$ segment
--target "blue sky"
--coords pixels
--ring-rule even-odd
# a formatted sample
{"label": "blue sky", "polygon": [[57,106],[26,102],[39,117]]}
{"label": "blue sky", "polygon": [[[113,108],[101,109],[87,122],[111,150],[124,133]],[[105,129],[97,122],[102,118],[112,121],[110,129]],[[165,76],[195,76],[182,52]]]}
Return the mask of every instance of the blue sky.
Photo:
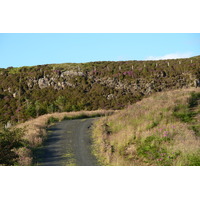
{"label": "blue sky", "polygon": [[200,55],[200,34],[198,33],[194,34],[190,33],[185,34],[181,33],[165,33],[167,34],[159,33],[141,33],[93,33],[89,34],[85,33],[59,33],[61,34],[53,33],[41,33],[37,34],[25,33],[24,34],[18,33],[0,33],[0,67],[5,68],[11,66],[17,67],[22,66],[28,66],[42,64],[76,62],[104,61],[137,60],[157,59],[174,58],[179,58]]}

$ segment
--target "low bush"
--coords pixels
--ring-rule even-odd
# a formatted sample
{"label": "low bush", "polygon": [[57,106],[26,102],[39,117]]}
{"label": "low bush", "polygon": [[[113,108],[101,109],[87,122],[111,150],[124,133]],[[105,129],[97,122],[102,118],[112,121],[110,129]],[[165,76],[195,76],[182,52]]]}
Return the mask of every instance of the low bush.
{"label": "low bush", "polygon": [[189,108],[193,108],[193,107],[197,106],[200,100],[200,93],[197,93],[193,92],[192,91],[191,96],[189,99]]}
{"label": "low bush", "polygon": [[72,116],[64,116],[62,120],[68,120],[79,119],[90,118],[103,116],[103,114],[97,113],[96,115],[96,113],[88,115],[89,114],[85,114],[83,113],[78,115]]}
{"label": "low bush", "polygon": [[17,165],[18,163],[18,161],[19,155],[18,155],[16,150],[20,148],[28,146],[27,145],[27,141],[23,139],[24,133],[22,129],[15,129],[13,130],[5,129],[0,131],[0,165],[9,165],[7,166],[13,165]]}
{"label": "low bush", "polygon": [[191,166],[200,166],[200,152],[198,152],[195,154],[188,155],[187,160],[188,158],[188,164],[186,165]]}
{"label": "low bush", "polygon": [[189,109],[188,105],[177,105],[174,109],[174,113],[173,113],[175,117],[179,118],[181,121],[186,123],[188,122],[192,122],[193,120],[194,115],[195,117],[195,113]]}
{"label": "low bush", "polygon": [[157,121],[153,121],[152,124],[150,124],[147,128],[147,129],[151,129],[157,126],[158,126],[159,122]]}
{"label": "low bush", "polygon": [[59,119],[54,117],[50,117],[47,122],[48,125],[54,123],[59,122]]}
{"label": "low bush", "polygon": [[137,149],[137,153],[140,158],[144,159],[144,162],[155,165],[163,165],[168,166],[172,165],[173,161],[180,153],[178,152],[169,152],[165,146],[168,142],[168,145],[171,141],[171,138],[169,137],[161,137],[163,138],[156,136],[148,136],[143,142],[139,141],[138,140]]}
{"label": "low bush", "polygon": [[194,132],[195,132],[196,136],[200,136],[200,125],[199,124],[197,125],[192,125],[191,127]]}

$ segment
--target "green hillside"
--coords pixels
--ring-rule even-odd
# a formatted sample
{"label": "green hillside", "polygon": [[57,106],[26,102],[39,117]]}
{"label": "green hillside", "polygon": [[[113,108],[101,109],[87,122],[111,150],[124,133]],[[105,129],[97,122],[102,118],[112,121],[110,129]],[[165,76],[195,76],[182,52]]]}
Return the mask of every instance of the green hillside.
{"label": "green hillside", "polygon": [[153,93],[167,90],[183,88],[198,87],[200,76],[200,57],[192,57],[194,58],[153,61],[121,61],[117,62],[111,61],[101,62],[79,63],[50,64],[27,67],[27,66],[16,68],[10,67],[6,69],[0,68],[0,78],[1,82],[0,87],[0,126],[12,124],[20,123],[32,118],[49,113],[71,111],[105,109],[123,109],[126,105],[132,104]]}

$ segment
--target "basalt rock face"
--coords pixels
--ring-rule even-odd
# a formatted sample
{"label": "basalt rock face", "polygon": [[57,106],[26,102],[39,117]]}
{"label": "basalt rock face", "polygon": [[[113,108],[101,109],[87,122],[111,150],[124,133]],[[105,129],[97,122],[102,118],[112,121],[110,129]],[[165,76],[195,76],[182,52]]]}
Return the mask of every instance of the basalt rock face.
{"label": "basalt rock face", "polygon": [[[122,79],[114,77],[101,77],[94,75],[88,75],[87,73],[71,71],[65,71],[58,74],[52,73],[38,79],[34,78],[32,79],[28,79],[25,83],[30,91],[38,87],[40,88],[38,89],[51,88],[54,90],[61,90],[70,87],[75,89],[81,86],[82,82],[77,80],[87,79],[90,83],[92,87],[93,84],[98,84],[104,87],[112,88],[114,90],[122,90],[126,93],[142,93],[143,95],[147,95],[153,92],[166,90],[167,89],[174,89],[183,88],[196,87],[200,87],[200,78],[195,75],[191,73],[181,73],[175,77],[171,76],[172,77],[165,75],[164,77],[164,72],[157,73],[155,76],[149,79],[145,78],[129,78],[127,81],[126,76]],[[11,92],[10,86],[7,91]],[[15,91],[13,95],[17,92]]]}
{"label": "basalt rock face", "polygon": [[42,114],[60,111],[68,111],[88,109],[118,109],[122,108],[128,104],[133,103],[141,99],[142,97],[147,96],[155,92],[174,89],[194,87],[200,87],[200,58],[197,57],[192,59],[184,59],[165,61],[137,61],[115,62],[100,62],[76,64],[45,65],[30,67],[0,69],[0,113],[0,122],[17,121],[22,121]]}
{"label": "basalt rock face", "polygon": [[[142,92],[143,94],[147,94],[154,91],[161,91],[165,89],[170,89],[194,87],[200,87],[200,78],[190,73],[182,73],[174,77],[164,76],[160,73],[155,74],[155,76],[150,79],[142,78],[129,78],[127,81],[125,76],[122,81],[120,78],[112,77],[100,77],[93,75],[84,74],[83,72],[63,71],[59,75],[52,72],[52,74],[45,75],[39,78],[32,78],[26,77],[27,80],[23,83],[27,86],[28,90],[32,90],[37,88],[42,89],[47,88],[51,88],[55,90],[60,90],[69,87],[75,88],[81,85],[82,82],[76,80],[86,79],[92,84],[97,84],[118,90],[124,90],[131,93],[138,92]],[[12,92],[11,86],[2,90]],[[16,97],[15,93],[12,94]]]}

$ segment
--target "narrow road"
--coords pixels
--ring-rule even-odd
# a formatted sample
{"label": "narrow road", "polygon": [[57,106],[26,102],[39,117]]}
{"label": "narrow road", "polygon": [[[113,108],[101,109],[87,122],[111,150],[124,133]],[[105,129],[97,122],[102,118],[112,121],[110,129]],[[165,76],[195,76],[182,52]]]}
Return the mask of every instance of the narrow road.
{"label": "narrow road", "polygon": [[98,165],[96,158],[92,155],[91,151],[91,147],[90,128],[95,118],[90,118],[88,119],[83,119],[65,120],[58,123],[52,126],[48,130],[48,137],[44,144],[36,153],[36,161],[37,161],[35,165],[44,166],[74,166],[72,165],[81,166],[93,166]]}

